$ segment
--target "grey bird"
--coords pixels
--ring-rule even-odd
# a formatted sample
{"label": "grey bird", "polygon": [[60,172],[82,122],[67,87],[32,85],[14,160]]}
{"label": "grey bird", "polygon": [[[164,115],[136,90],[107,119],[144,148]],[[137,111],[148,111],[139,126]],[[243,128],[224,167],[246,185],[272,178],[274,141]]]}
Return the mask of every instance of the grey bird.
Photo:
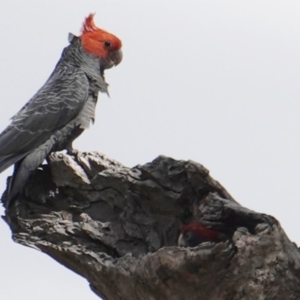
{"label": "grey bird", "polygon": [[119,64],[122,60],[121,41],[115,36],[95,26],[93,19],[93,13],[86,18],[82,28],[82,33],[78,38],[70,33],[69,40],[70,44],[64,49],[61,57],[50,77],[42,87],[24,106],[12,119],[11,123],[0,135],[0,173],[14,164],[14,171],[8,187],[5,203],[6,207],[10,206],[17,195],[22,192],[31,173],[38,168],[51,152],[65,150],[72,152],[72,142],[94,121],[95,109],[99,92],[108,93],[107,86],[104,77],[104,70]]}

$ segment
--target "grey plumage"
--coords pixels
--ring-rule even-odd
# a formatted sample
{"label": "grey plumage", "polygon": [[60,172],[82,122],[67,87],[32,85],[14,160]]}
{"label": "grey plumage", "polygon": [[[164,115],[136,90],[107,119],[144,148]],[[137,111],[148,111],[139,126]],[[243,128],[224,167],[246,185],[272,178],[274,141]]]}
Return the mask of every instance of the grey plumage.
{"label": "grey plumage", "polygon": [[63,53],[52,74],[44,85],[25,105],[12,119],[11,123],[0,135],[0,173],[15,163],[15,168],[13,176],[9,186],[6,201],[6,207],[10,204],[12,199],[23,189],[31,172],[36,169],[51,152],[66,149],[70,150],[73,140],[79,136],[83,130],[89,126],[90,122],[94,120],[95,109],[99,90],[107,93],[107,85],[104,80],[103,73],[106,67],[105,62],[93,55],[86,52],[82,47],[80,39],[72,35],[70,41],[70,45],[64,49]]}

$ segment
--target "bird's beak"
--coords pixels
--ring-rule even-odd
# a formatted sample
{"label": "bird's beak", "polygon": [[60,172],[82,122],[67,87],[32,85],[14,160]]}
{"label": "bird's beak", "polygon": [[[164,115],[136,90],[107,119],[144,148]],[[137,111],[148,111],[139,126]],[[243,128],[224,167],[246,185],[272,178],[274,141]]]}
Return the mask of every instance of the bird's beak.
{"label": "bird's beak", "polygon": [[116,66],[122,61],[123,55],[122,50],[120,49],[112,52],[111,52],[109,56],[111,61],[112,61],[112,65],[109,67]]}
{"label": "bird's beak", "polygon": [[186,247],[186,243],[183,237],[183,233],[182,235],[181,233],[178,239],[178,246],[181,247]]}

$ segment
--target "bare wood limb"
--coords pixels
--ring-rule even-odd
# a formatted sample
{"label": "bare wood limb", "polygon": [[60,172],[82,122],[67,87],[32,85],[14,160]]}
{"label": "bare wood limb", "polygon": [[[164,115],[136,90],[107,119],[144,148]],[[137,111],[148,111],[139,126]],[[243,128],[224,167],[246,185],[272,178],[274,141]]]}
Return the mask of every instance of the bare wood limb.
{"label": "bare wood limb", "polygon": [[[178,161],[162,156],[143,166],[139,165],[131,169],[98,153],[81,153],[76,158],[63,154],[52,154],[50,166],[45,166],[33,174],[23,195],[18,198],[14,206],[3,217],[12,230],[14,242],[40,250],[88,280],[93,291],[103,299],[116,300],[163,300],[167,299],[178,300],[202,300],[211,299],[215,300],[300,299],[300,254],[296,245],[289,240],[277,221],[272,217],[249,210],[239,205],[221,185],[209,176],[209,172],[201,165],[192,161]],[[196,221],[221,232],[227,237],[219,243],[206,242],[194,248],[183,248],[177,247],[178,234],[183,224]]]}

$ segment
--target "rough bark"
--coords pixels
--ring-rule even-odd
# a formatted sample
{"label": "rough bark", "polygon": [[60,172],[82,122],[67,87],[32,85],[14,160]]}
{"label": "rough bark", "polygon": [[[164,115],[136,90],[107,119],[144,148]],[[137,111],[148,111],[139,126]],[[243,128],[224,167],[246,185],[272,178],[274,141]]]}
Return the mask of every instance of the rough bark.
{"label": "rough bark", "polygon": [[[76,158],[63,154],[52,154],[50,165],[45,165],[33,174],[23,195],[19,196],[12,207],[6,211],[5,220],[11,228],[15,242],[43,251],[57,261],[87,279],[93,291],[103,299],[116,300],[126,299],[135,300],[193,300],[218,299],[223,300],[300,299],[300,254],[296,245],[289,240],[277,221],[273,217],[255,212],[240,206],[220,184],[209,176],[209,172],[201,165],[192,161],[177,161],[171,158],[161,156],[150,163],[139,165],[131,169],[98,153],[81,153]],[[177,248],[177,240],[182,225],[190,222],[199,222],[223,233],[226,239],[218,243],[206,242],[194,248]]]}

